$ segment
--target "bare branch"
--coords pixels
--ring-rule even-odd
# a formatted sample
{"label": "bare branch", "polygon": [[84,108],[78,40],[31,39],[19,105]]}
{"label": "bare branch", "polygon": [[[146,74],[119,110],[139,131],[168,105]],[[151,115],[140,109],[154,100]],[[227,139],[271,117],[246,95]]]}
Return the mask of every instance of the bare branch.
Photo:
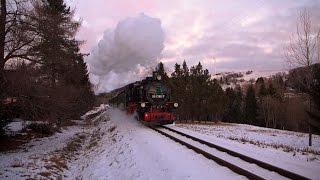
{"label": "bare branch", "polygon": [[296,33],[292,35],[290,39],[290,43],[285,54],[288,64],[294,67],[308,67],[312,65],[315,61],[314,58],[315,53],[316,55],[316,49],[317,37],[320,31],[320,28],[318,31],[314,32],[312,30],[312,25],[310,16],[310,12],[306,9],[304,9],[304,10],[300,12],[300,16],[299,16],[296,28]]}

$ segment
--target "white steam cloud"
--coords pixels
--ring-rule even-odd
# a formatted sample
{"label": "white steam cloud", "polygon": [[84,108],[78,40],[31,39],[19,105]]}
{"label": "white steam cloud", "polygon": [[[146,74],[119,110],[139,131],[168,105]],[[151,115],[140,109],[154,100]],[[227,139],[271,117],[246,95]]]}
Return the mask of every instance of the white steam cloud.
{"label": "white steam cloud", "polygon": [[141,14],[136,17],[131,17],[119,22],[114,30],[106,30],[102,38],[86,60],[89,68],[89,76],[91,81],[96,87],[96,93],[107,92],[140,79],[144,76],[147,69],[155,65],[164,47],[164,34],[161,25],[160,19],[150,17],[143,14]]}

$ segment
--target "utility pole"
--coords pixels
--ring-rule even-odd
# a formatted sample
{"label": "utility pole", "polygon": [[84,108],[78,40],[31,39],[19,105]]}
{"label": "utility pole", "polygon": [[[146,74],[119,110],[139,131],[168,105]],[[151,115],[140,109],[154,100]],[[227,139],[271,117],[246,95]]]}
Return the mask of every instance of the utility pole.
{"label": "utility pole", "polygon": [[216,75],[216,59],[217,58],[213,57],[214,63],[214,75]]}
{"label": "utility pole", "polygon": [[[309,127],[308,131],[309,129],[309,146],[312,146],[312,130],[311,121],[311,117],[308,118],[309,123],[308,121]],[[312,102],[311,96],[309,93],[309,110],[311,114],[312,110],[312,105],[311,102],[312,104],[311,100]]]}
{"label": "utility pole", "polygon": [[318,48],[318,63],[320,63],[320,32],[319,32],[317,37],[318,43],[317,41],[318,45],[315,47]]}

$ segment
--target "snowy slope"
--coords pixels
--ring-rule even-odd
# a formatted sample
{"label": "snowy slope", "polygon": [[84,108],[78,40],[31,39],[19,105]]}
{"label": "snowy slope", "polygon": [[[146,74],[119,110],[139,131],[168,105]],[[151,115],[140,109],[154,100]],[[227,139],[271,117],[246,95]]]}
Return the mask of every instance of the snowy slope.
{"label": "snowy slope", "polygon": [[[217,79],[220,83],[221,77],[223,81],[223,83],[221,83],[221,85],[224,90],[229,87],[230,88],[234,88],[238,85],[240,85],[242,87],[250,84],[256,81],[259,77],[270,78],[270,77],[279,73],[283,74],[283,73],[287,74],[287,71],[273,70],[262,70],[258,71],[250,71],[230,72],[225,72],[219,73],[215,75],[212,75],[212,79]],[[227,83],[226,81],[227,78]]]}
{"label": "snowy slope", "polygon": [[[41,176],[40,174],[50,171],[44,166],[48,167],[55,164],[51,161],[53,161],[57,150],[63,149],[71,138],[83,130],[79,127],[72,127],[65,129],[61,132],[49,137],[34,139],[30,142],[24,145],[19,149],[15,151],[3,152],[0,153],[0,179],[19,179],[34,178],[38,179],[41,177],[43,178],[48,176]],[[58,177],[61,171],[55,171],[59,168],[54,168],[56,169],[52,169],[52,177]]]}
{"label": "snowy slope", "polygon": [[219,80],[221,76],[222,77],[229,75],[227,74],[238,73],[243,75],[243,77],[236,78],[238,79],[244,79],[246,81],[250,81],[248,80],[253,79],[255,80],[260,77],[263,77],[268,78],[278,73],[287,73],[287,71],[283,70],[284,71],[278,70],[258,70],[247,73],[248,71],[230,72],[225,72],[219,73],[216,75],[212,75],[213,80],[215,78]]}

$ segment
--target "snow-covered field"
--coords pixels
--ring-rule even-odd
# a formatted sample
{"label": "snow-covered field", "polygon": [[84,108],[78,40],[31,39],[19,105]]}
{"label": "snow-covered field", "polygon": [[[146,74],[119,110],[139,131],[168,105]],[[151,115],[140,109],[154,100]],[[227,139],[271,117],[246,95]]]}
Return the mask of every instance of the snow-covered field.
{"label": "snow-covered field", "polygon": [[308,147],[308,134],[296,132],[272,129],[241,124],[221,123],[208,125],[200,124],[177,124],[173,127],[206,140],[220,145],[238,152],[266,162],[300,174],[313,179],[320,179],[320,135],[313,135],[313,147]]}
{"label": "snow-covered field", "polygon": [[[184,128],[204,134],[224,139],[231,140],[239,142],[243,144],[253,144],[259,147],[265,147],[278,148],[283,151],[300,152],[304,152],[309,154],[310,156],[315,154],[320,155],[320,135],[313,135],[313,143],[311,147],[308,146],[309,138],[309,134],[305,133],[297,132],[267,128],[260,127],[249,125],[243,124],[221,123],[216,124],[207,125],[203,124],[176,124],[176,126]],[[314,156],[317,158],[320,158],[320,156]]]}
{"label": "snow-covered field", "polygon": [[[0,153],[0,179],[25,179],[29,178],[42,179],[161,179],[247,179],[236,174],[227,168],[219,165],[212,161],[142,125],[132,117],[116,109],[106,108],[104,105],[100,115],[75,126],[69,127],[50,137],[33,140],[17,150],[4,153]],[[170,126],[225,146],[237,149],[237,151],[276,163],[292,169],[301,174],[307,174],[314,179],[320,179],[319,174],[320,170],[319,155],[288,152],[268,146],[259,146],[234,140],[227,137],[243,137],[249,134],[248,138],[253,137],[268,141],[273,137],[277,137],[270,142],[275,143],[286,143],[290,145],[289,139],[293,141],[298,141],[297,136],[291,136],[291,132],[283,133],[264,131],[255,131],[254,127],[239,125],[238,132],[227,126],[224,129],[218,126],[209,126],[180,124]],[[319,136],[314,141],[316,145],[313,150],[319,150]],[[292,142],[293,147],[303,148],[303,144],[296,142]]]}

